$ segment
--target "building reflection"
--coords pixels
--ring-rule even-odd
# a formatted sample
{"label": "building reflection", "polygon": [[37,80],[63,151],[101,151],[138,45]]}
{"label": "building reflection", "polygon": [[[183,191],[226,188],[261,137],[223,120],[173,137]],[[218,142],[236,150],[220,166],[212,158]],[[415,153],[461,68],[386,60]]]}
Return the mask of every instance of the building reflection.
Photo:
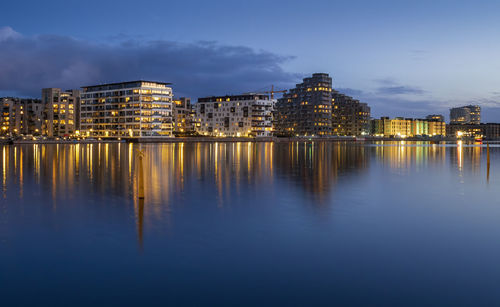
{"label": "building reflection", "polygon": [[293,180],[307,193],[314,196],[315,203],[320,205],[329,199],[330,194],[334,189],[339,178],[365,170],[369,165],[369,158],[366,147],[358,144],[319,142],[293,142],[279,145],[274,156],[277,176],[284,176]]}
{"label": "building reflection", "polygon": [[[204,206],[213,206],[223,211],[237,205],[234,201],[250,193],[258,193],[263,189],[277,190],[281,184],[294,184],[299,192],[312,196],[312,204],[320,206],[327,205],[341,180],[347,180],[367,171],[373,158],[386,168],[400,172],[410,172],[426,167],[443,167],[447,161],[460,172],[480,172],[483,148],[462,146],[446,147],[437,145],[399,142],[395,143],[365,144],[316,142],[272,143],[231,142],[208,143],[134,144],[130,143],[100,144],[17,145],[1,147],[2,199],[24,198],[27,193],[36,193],[45,201],[41,204],[54,212],[66,206],[73,206],[76,198],[97,199],[104,207],[108,199],[118,200],[123,209],[133,212],[139,245],[142,246],[149,228],[158,222],[168,229],[172,222],[172,210],[186,205],[187,193],[199,193]],[[138,182],[135,172],[137,150],[144,150],[145,198],[142,202],[138,200]]]}
{"label": "building reflection", "polygon": [[442,165],[446,158],[446,147],[435,144],[430,144],[427,142],[412,142],[410,143],[402,141],[403,142],[380,142],[373,145],[376,156],[380,163],[386,167],[397,171],[401,173],[406,173],[419,170],[426,167]]}

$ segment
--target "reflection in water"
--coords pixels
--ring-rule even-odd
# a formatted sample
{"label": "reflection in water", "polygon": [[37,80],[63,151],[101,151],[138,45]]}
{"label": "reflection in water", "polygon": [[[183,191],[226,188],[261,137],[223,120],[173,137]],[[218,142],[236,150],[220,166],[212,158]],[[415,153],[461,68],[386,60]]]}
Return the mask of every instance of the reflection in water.
{"label": "reflection in water", "polygon": [[[404,173],[445,164],[447,159],[457,170],[460,177],[465,172],[480,173],[482,148],[478,146],[441,146],[422,143],[385,143],[368,145],[360,144],[315,142],[269,143],[236,142],[232,143],[114,144],[99,144],[19,145],[2,147],[2,199],[22,199],[26,192],[25,185],[29,184],[42,197],[50,199],[51,208],[54,212],[65,206],[71,206],[71,200],[81,194],[104,200],[99,205],[106,206],[106,197],[121,197],[125,208],[132,206],[135,217],[139,243],[142,247],[143,235],[154,220],[161,220],[168,227],[172,205],[183,206],[184,202],[183,193],[190,182],[201,182],[198,192],[216,196],[215,201],[206,202],[207,206],[215,206],[223,210],[235,205],[230,200],[250,187],[257,193],[259,188],[276,186],[276,181],[285,178],[300,187],[300,191],[309,195],[315,205],[327,205],[338,182],[366,171],[370,166],[371,159],[377,159],[382,165],[395,171]],[[136,149],[144,150],[145,200],[139,201],[137,196],[138,190],[136,173]]]}

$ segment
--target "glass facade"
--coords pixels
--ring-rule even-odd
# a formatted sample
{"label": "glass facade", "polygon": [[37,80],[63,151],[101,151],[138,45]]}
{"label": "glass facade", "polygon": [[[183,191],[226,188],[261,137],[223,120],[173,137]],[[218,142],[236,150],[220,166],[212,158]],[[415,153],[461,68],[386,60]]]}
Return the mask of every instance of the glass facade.
{"label": "glass facade", "polygon": [[172,137],[172,89],[165,83],[146,81],[133,81],[131,82],[117,83],[83,87],[83,91],[81,99],[81,131],[84,136],[93,137],[129,137],[133,138],[144,137]]}

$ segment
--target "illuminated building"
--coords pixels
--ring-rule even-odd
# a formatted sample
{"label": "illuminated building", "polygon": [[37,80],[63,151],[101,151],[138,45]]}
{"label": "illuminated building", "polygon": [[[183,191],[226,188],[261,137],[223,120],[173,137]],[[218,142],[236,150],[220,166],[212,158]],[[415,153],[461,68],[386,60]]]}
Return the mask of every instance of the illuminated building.
{"label": "illuminated building", "polygon": [[194,116],[193,112],[190,98],[183,97],[173,100],[173,129],[175,133],[179,133],[194,132]]}
{"label": "illuminated building", "polygon": [[79,129],[80,115],[80,90],[75,90],[63,91],[58,88],[46,88],[42,90],[42,102],[44,106],[44,114],[43,133],[49,137],[61,137],[74,135]]}
{"label": "illuminated building", "polygon": [[438,120],[428,120],[428,135],[433,136],[446,136],[446,124],[444,121]]}
{"label": "illuminated building", "polygon": [[333,90],[332,91],[332,135],[351,136],[355,136],[364,135],[369,133],[369,128],[370,108],[366,103],[362,103],[358,100]]}
{"label": "illuminated building", "polygon": [[453,124],[447,125],[447,135],[462,138],[475,138],[496,139],[500,139],[500,123],[486,123],[482,124]]}
{"label": "illuminated building", "polygon": [[81,133],[86,136],[93,137],[129,137],[133,138],[146,137],[172,137],[172,90],[168,83],[156,82],[139,80],[119,83],[113,83],[83,87],[81,106]]}
{"label": "illuminated building", "polygon": [[40,99],[30,99],[14,98],[8,97],[10,98],[2,98],[0,101],[1,123],[0,134],[12,136],[17,135],[40,135],[42,132],[43,105]]}
{"label": "illuminated building", "polygon": [[194,105],[196,122],[195,127],[196,131],[203,135],[216,136],[241,137],[245,136],[258,137],[267,137],[272,136],[273,124],[273,111],[275,100],[271,99],[267,95],[255,94],[243,94],[245,95],[223,96],[218,96],[199,98],[197,103]]}
{"label": "illuminated building", "polygon": [[473,105],[466,106],[455,108],[450,109],[450,124],[480,124],[481,118],[481,110],[480,106]]}
{"label": "illuminated building", "polygon": [[388,117],[383,117],[380,119],[375,119],[371,121],[371,133],[376,136],[393,137],[402,137],[400,138],[419,136],[446,136],[446,125],[444,122],[435,120],[419,119],[405,118],[399,117],[392,119]]}
{"label": "illuminated building", "polygon": [[332,134],[332,79],[328,74],[322,73],[315,73],[311,77],[303,79],[303,83],[297,84],[295,88],[284,94],[282,98],[278,99],[276,107],[276,117],[275,126],[277,135],[300,136],[326,136]]}

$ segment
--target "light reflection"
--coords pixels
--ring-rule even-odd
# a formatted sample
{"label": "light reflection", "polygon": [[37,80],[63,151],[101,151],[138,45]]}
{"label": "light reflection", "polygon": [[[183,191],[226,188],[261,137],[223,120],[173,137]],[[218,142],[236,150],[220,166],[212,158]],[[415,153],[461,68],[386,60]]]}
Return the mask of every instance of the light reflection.
{"label": "light reflection", "polygon": [[[383,143],[371,145],[363,145],[341,142],[337,143],[319,142],[267,143],[254,142],[218,143],[183,143],[144,145],[130,144],[74,144],[10,146],[2,146],[2,182],[4,199],[10,191],[21,197],[26,197],[27,191],[40,190],[44,199],[50,199],[54,211],[64,206],[70,206],[75,198],[85,199],[89,195],[104,195],[113,199],[119,199],[124,209],[133,208],[136,218],[138,239],[141,246],[151,223],[158,221],[170,221],[162,227],[169,227],[172,211],[185,205],[183,198],[184,193],[206,193],[212,190],[216,193],[208,193],[204,206],[215,206],[224,211],[235,205],[234,200],[241,196],[246,187],[256,187],[255,193],[272,189],[285,182],[298,186],[293,192],[306,194],[312,199],[311,206],[320,207],[332,206],[331,200],[340,181],[365,171],[369,168],[371,159],[378,159],[381,165],[392,171],[403,173],[417,171],[425,167],[441,167],[448,162],[461,173],[466,172],[476,173],[481,171],[482,147],[463,146],[460,142],[455,148],[422,143]],[[135,175],[135,152],[140,146],[145,152],[144,160],[145,170],[145,198],[142,204],[137,199],[137,181]],[[9,165],[14,166],[9,174]]]}

